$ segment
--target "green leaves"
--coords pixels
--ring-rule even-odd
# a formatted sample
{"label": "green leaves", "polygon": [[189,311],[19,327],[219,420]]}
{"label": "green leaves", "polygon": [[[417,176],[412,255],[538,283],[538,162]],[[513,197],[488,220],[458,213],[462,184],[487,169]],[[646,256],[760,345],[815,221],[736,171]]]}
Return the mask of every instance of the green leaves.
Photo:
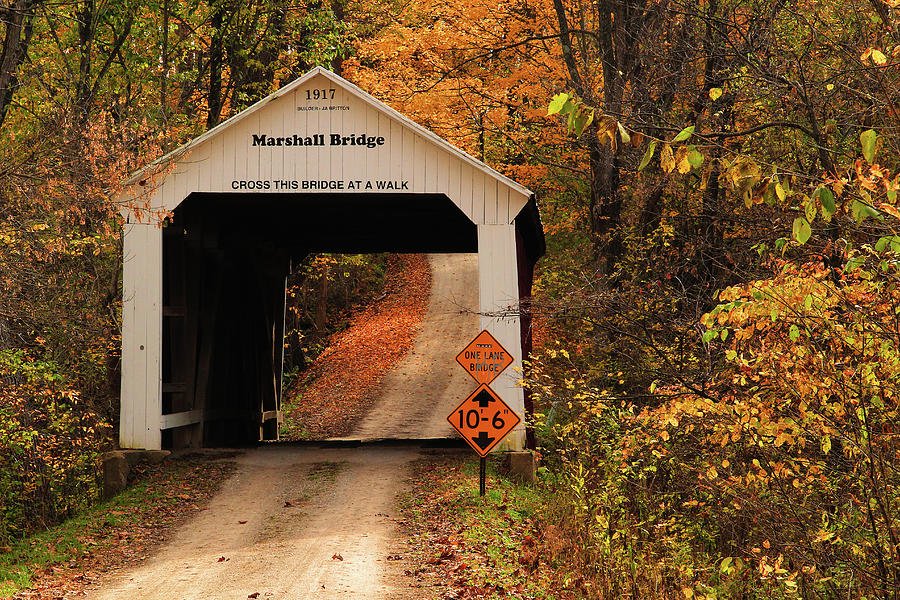
{"label": "green leaves", "polygon": [[848,273],[855,270],[865,263],[866,259],[865,255],[857,255],[852,258],[848,260],[843,270]]}
{"label": "green leaves", "polygon": [[586,128],[594,119],[594,110],[586,110],[573,110],[570,114],[569,127],[574,131],[576,135],[580,137]]}
{"label": "green leaves", "polygon": [[830,188],[821,186],[816,189],[813,195],[814,198],[818,198],[821,204],[821,211],[823,217],[827,222],[836,211],[835,197]]}
{"label": "green leaves", "polygon": [[793,227],[793,236],[795,240],[801,244],[805,244],[811,236],[811,226],[805,217],[798,217],[794,220]]}
{"label": "green leaves", "polygon": [[774,187],[776,195],[780,201],[784,202],[787,196],[787,193],[784,187],[780,181],[776,182]]}
{"label": "green leaves", "polygon": [[699,152],[696,148],[691,148],[688,153],[687,160],[693,168],[699,168],[703,164],[704,160],[703,154]]}
{"label": "green leaves", "polygon": [[882,215],[873,207],[866,203],[859,200],[854,200],[851,205],[851,214],[856,222],[860,223],[867,218],[870,217],[878,219],[882,218]]}
{"label": "green leaves", "polygon": [[676,136],[671,142],[674,143],[685,141],[692,136],[696,127],[692,125],[685,128],[680,132]]}
{"label": "green leaves", "polygon": [[651,141],[647,149],[644,154],[638,167],[638,171],[642,171],[649,163],[652,159],[656,149],[657,143],[655,140]]}
{"label": "green leaves", "polygon": [[900,252],[900,236],[894,235],[881,237],[875,244],[875,250],[878,252],[883,252],[889,247],[892,252]]}
{"label": "green leaves", "polygon": [[617,128],[621,139],[624,144],[629,144],[631,141],[631,137],[627,130],[623,127],[621,123],[617,122]]}
{"label": "green leaves", "polygon": [[585,105],[576,96],[565,93],[559,93],[554,96],[548,106],[548,116],[558,114],[563,115],[567,115],[567,127],[569,131],[573,132],[580,137],[588,126],[593,122],[595,115],[595,111],[591,108]]}
{"label": "green leaves", "polygon": [[870,129],[860,133],[860,139],[863,155],[867,162],[873,163],[876,151],[877,134],[874,130]]}
{"label": "green leaves", "polygon": [[554,96],[548,106],[548,116],[560,113],[571,98],[567,93],[559,93]]}

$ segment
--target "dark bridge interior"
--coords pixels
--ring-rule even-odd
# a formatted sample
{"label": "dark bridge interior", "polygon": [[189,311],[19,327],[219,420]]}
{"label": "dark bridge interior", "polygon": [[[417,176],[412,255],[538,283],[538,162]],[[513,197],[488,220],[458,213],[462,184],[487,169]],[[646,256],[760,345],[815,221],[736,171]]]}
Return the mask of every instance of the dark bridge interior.
{"label": "dark bridge interior", "polygon": [[[199,410],[203,421],[164,430],[163,446],[167,448],[244,445],[277,438],[283,339],[285,279],[291,266],[311,252],[360,253],[477,253],[477,227],[444,195],[403,194],[193,193],[177,208],[163,235],[163,416]],[[528,280],[534,263],[543,252],[543,237],[533,200],[517,221],[521,244],[529,257]]]}

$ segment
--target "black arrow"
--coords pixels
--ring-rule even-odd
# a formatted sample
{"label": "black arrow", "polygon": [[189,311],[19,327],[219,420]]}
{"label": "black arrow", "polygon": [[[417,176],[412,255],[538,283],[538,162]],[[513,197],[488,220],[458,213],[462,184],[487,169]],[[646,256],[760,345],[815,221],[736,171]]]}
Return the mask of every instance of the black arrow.
{"label": "black arrow", "polygon": [[495,439],[495,438],[488,436],[487,432],[481,431],[477,437],[471,437],[470,439],[478,445],[483,451],[487,449]]}
{"label": "black arrow", "polygon": [[491,402],[493,402],[496,400],[485,390],[483,390],[471,400],[478,403],[480,408],[487,408]]}

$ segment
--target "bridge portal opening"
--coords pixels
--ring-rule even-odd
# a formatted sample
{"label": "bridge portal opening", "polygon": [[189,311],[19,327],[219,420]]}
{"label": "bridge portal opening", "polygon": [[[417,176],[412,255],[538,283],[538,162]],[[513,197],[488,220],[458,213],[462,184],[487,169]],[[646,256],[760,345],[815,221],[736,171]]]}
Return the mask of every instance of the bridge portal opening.
{"label": "bridge portal opening", "polygon": [[[242,445],[277,439],[282,396],[285,283],[292,266],[311,253],[477,253],[477,227],[444,195],[229,194],[193,193],[177,207],[163,231],[163,314],[162,417],[178,415],[162,433],[162,447]],[[186,414],[190,423],[178,423]]]}

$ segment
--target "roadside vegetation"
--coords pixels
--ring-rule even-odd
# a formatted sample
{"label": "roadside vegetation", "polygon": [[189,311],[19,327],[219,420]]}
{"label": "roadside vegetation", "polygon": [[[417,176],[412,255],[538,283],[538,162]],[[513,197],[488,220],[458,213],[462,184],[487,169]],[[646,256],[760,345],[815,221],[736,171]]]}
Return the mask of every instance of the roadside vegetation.
{"label": "roadside vegetation", "polygon": [[[539,265],[534,298],[521,308],[533,315],[537,345],[523,376],[537,410],[535,428],[545,471],[542,485],[515,501],[530,507],[532,493],[553,510],[514,517],[543,552],[560,558],[558,590],[589,598],[895,598],[900,592],[898,368],[900,347],[900,135],[900,35],[897,0],[593,2],[574,0],[371,2],[82,1],[8,0],[0,5],[0,431],[0,547],[8,547],[97,503],[94,459],[115,444],[119,371],[121,220],[115,194],[125,174],[236,113],[316,65],[325,65],[536,192],[547,235],[547,255]],[[298,272],[290,372],[300,375],[358,297],[378,298],[384,259],[311,257]],[[503,568],[493,582],[513,595],[515,576]],[[488,576],[472,568],[457,576],[484,588]],[[15,569],[0,577],[0,586],[18,585],[23,576]]]}
{"label": "roadside vegetation", "polygon": [[57,598],[83,591],[109,570],[140,562],[179,525],[198,513],[223,482],[234,471],[234,463],[223,457],[195,457],[176,458],[156,467],[143,467],[129,488],[112,499],[83,510],[61,525],[47,526],[42,531],[28,535],[6,545],[0,545],[0,597]]}

